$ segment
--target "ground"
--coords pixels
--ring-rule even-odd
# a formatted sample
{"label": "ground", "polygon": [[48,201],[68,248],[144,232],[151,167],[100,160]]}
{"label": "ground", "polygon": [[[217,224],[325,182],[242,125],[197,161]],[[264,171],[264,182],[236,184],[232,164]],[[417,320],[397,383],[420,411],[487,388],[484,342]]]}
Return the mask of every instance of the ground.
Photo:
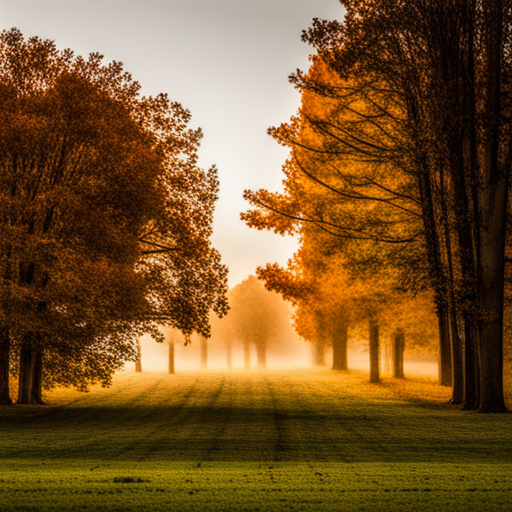
{"label": "ground", "polygon": [[127,510],[273,511],[280,510],[405,511],[509,511],[512,497],[512,415],[484,415],[460,411],[447,404],[450,391],[426,377],[401,381],[386,378],[381,385],[369,384],[363,372],[335,372],[327,370],[268,371],[256,372],[185,372],[179,375],[120,373],[110,389],[95,388],[88,394],[62,389],[48,393],[46,406],[21,406],[0,408],[0,510]]}

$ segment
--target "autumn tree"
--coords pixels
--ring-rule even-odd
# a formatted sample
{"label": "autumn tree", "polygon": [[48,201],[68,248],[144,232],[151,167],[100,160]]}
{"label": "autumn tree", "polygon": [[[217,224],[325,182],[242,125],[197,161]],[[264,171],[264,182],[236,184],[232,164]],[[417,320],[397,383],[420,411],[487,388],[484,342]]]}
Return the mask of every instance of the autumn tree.
{"label": "autumn tree", "polygon": [[246,368],[250,367],[250,346],[256,346],[257,362],[259,368],[267,368],[267,349],[287,343],[293,331],[290,324],[291,309],[277,293],[265,290],[264,286],[256,277],[251,275],[229,291],[230,311],[226,317],[216,323],[215,338],[222,337],[224,342],[230,345],[234,343],[241,343],[244,348],[244,361]]}
{"label": "autumn tree", "polygon": [[351,306],[349,296],[349,283],[337,258],[332,256],[332,241],[322,232],[306,226],[301,232],[301,243],[298,251],[288,263],[287,267],[283,268],[276,264],[268,264],[257,269],[258,278],[264,281],[266,288],[279,293],[294,306],[293,322],[296,331],[300,336],[313,344],[314,364],[324,365],[324,350],[332,346],[333,353],[332,368],[336,370],[348,370],[348,328],[350,320]]}
{"label": "autumn tree", "polygon": [[[32,38],[26,41],[16,28],[0,36],[0,192],[2,196],[0,219],[3,235],[0,247],[2,307],[0,313],[2,349],[1,376],[17,361],[20,403],[40,402],[42,385],[69,384],[84,388],[93,381],[108,385],[115,370],[137,357],[136,340],[146,331],[160,339],[158,324],[174,325],[188,335],[194,331],[208,335],[208,315],[211,309],[222,315],[226,310],[226,272],[217,252],[210,246],[211,222],[218,186],[214,167],[206,173],[197,167],[197,153],[201,132],[187,128],[190,113],[164,96],[141,98],[138,86],[117,62],[104,66],[100,55],[92,53],[87,61],[67,50],[59,52],[52,41]],[[9,403],[8,379],[0,377],[2,402]]]}

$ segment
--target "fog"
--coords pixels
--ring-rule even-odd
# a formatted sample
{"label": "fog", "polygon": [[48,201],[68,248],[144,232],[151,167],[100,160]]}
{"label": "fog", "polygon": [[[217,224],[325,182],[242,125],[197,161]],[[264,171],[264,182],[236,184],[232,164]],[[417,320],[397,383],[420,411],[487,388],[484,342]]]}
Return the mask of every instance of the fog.
{"label": "fog", "polygon": [[[297,336],[294,340],[286,340],[275,347],[269,346],[267,350],[267,369],[282,369],[294,367],[303,368],[311,366],[311,345]],[[168,372],[168,361],[169,347],[167,343],[157,343],[149,336],[145,336],[141,339],[142,363],[142,371],[157,372]],[[175,364],[176,372],[190,370],[201,370],[201,346],[200,339],[194,336],[189,344],[185,346],[183,340],[175,344]],[[220,340],[215,338],[207,340],[207,369],[228,369],[226,345]],[[243,345],[234,343],[232,350],[232,369],[245,369]],[[257,368],[256,347],[251,345],[251,368]],[[134,370],[134,363],[129,363],[125,369]]]}
{"label": "fog", "polygon": [[[314,368],[313,359],[313,345],[297,336],[275,344],[275,347],[269,346],[267,350],[267,369],[278,370]],[[168,365],[169,345],[165,343],[157,343],[149,336],[145,336],[141,339],[142,363],[142,372],[168,373]],[[182,340],[175,344],[175,369],[176,373],[201,370],[201,345],[199,337],[193,337],[192,342],[185,346]],[[407,349],[404,358],[405,376],[411,376],[436,377],[438,372],[437,362],[435,356],[407,354]],[[207,341],[207,369],[229,371],[226,347],[220,340],[214,338]],[[348,361],[350,370],[369,371],[369,356],[365,340],[351,340],[349,344]],[[237,371],[245,369],[243,345],[234,344],[232,351],[232,370]],[[380,366],[383,377],[391,375],[391,358],[385,342],[381,348]],[[251,370],[257,370],[256,347],[251,345]],[[330,368],[332,364],[332,349],[326,349],[324,368]],[[135,363],[128,363],[124,371],[135,371]]]}

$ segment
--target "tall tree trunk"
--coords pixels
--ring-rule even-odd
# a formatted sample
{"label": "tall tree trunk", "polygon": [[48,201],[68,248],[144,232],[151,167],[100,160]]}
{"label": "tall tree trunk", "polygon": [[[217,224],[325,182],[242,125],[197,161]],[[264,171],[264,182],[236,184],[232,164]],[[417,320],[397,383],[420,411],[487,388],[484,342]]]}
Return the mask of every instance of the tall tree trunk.
{"label": "tall tree trunk", "polygon": [[244,351],[244,366],[246,370],[250,369],[251,365],[251,349],[250,344],[248,341],[244,341],[243,347]]}
{"label": "tall tree trunk", "polygon": [[12,401],[10,397],[10,383],[9,379],[10,361],[10,335],[9,330],[5,327],[0,327],[0,405],[11,405]]}
{"label": "tall tree trunk", "polygon": [[175,347],[174,342],[170,341],[168,344],[169,348],[168,353],[168,373],[171,374],[175,374]]}
{"label": "tall tree trunk", "polygon": [[378,323],[374,320],[370,320],[369,327],[369,346],[370,368],[370,382],[375,383],[380,382],[379,338],[379,328]]}
{"label": "tall tree trunk", "polygon": [[504,14],[503,0],[488,0],[484,5],[483,12],[487,29],[484,35],[486,64],[486,87],[485,110],[488,126],[484,144],[483,159],[483,168],[486,181],[481,204],[482,214],[480,230],[479,292],[480,306],[483,310],[479,324],[480,400],[478,412],[506,412],[503,394],[503,320],[504,260],[510,165],[510,161],[500,167],[500,147],[502,112],[501,107],[502,53]]}
{"label": "tall tree trunk", "polygon": [[452,372],[453,380],[452,395],[450,401],[453,404],[462,404],[464,391],[464,368],[462,342],[459,334],[457,313],[455,311],[453,307],[450,316],[451,339],[452,343]]}
{"label": "tall tree trunk", "polygon": [[348,324],[345,322],[341,322],[337,330],[334,334],[332,341],[333,349],[333,370],[348,370]]}
{"label": "tall tree trunk", "polygon": [[201,335],[200,340],[200,361],[201,369],[207,369],[208,357],[208,351],[207,340],[208,339]]}
{"label": "tall tree trunk", "polygon": [[404,360],[405,338],[405,333],[401,330],[399,330],[394,333],[393,348],[393,374],[394,378],[398,378],[402,379],[405,378],[404,371]]}
{"label": "tall tree trunk", "polygon": [[477,365],[477,338],[476,340],[477,333],[475,327],[470,320],[466,318],[465,321],[464,344],[464,392],[462,406],[462,410],[473,410],[478,406],[479,400],[479,389],[477,385],[478,380]]}
{"label": "tall tree trunk", "polygon": [[452,360],[449,317],[445,307],[438,307],[438,313],[437,313],[439,325],[439,384],[445,386],[453,386],[452,365]]}
{"label": "tall tree trunk", "polygon": [[262,369],[266,369],[267,367],[266,350],[266,343],[264,342],[260,342],[256,344],[257,358],[258,368]]}
{"label": "tall tree trunk", "polygon": [[40,348],[32,350],[32,360],[33,358],[32,369],[31,388],[30,397],[30,403],[35,404],[44,404],[42,395],[43,383],[43,352]]}
{"label": "tall tree trunk", "polygon": [[486,224],[486,228],[482,233],[480,297],[483,314],[479,324],[480,402],[478,412],[506,412],[503,394],[503,310],[504,278],[504,240],[506,205],[506,187],[501,190],[495,190],[493,201],[486,201],[489,214]]}
{"label": "tall tree trunk", "polygon": [[[441,227],[437,219],[434,205],[437,200],[434,199],[430,165],[423,149],[420,149],[417,163],[419,171],[417,177],[418,189],[420,193],[423,225],[425,234],[428,261],[430,269],[430,273],[433,277],[434,293],[439,325],[439,380],[441,385],[452,386],[454,378],[453,373],[453,359],[450,320],[450,308],[448,300],[449,293],[446,266],[443,262],[441,246]],[[422,126],[422,120],[414,108],[411,113],[415,126]]]}
{"label": "tall tree trunk", "polygon": [[137,353],[137,358],[135,362],[135,372],[142,372],[141,352],[141,344],[139,339],[137,339],[136,347]]}
{"label": "tall tree trunk", "polygon": [[27,404],[31,403],[32,380],[33,372],[33,367],[34,361],[32,348],[27,346],[22,346],[20,350],[18,393],[17,404]]}

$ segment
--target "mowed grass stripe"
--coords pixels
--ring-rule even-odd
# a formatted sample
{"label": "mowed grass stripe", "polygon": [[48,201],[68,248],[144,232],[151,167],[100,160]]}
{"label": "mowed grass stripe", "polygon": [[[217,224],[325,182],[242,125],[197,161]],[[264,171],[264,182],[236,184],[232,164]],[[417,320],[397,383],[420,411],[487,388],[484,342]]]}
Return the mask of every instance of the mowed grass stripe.
{"label": "mowed grass stripe", "polygon": [[339,374],[324,371],[301,372],[193,373],[176,376],[126,373],[118,376],[112,390],[96,389],[77,400],[76,394],[55,392],[48,396],[49,406],[4,408],[0,411],[2,442],[0,455],[6,458],[21,457],[114,459],[143,460],[197,460],[305,461],[376,462],[440,461],[505,462],[512,461],[511,416],[483,415],[453,410],[449,405],[434,402],[428,407],[397,395],[396,390],[402,395],[409,384],[371,385],[359,373]]}
{"label": "mowed grass stripe", "polygon": [[19,406],[0,409],[0,510],[376,510],[390,511],[411,510],[509,510],[512,497],[512,415],[482,415],[454,410],[447,403],[450,391],[427,379],[385,380],[379,385],[370,385],[364,373],[307,370],[279,372],[185,372],[179,375],[119,373],[111,389],[95,388],[85,395],[69,390],[55,390],[47,395],[47,407]]}

